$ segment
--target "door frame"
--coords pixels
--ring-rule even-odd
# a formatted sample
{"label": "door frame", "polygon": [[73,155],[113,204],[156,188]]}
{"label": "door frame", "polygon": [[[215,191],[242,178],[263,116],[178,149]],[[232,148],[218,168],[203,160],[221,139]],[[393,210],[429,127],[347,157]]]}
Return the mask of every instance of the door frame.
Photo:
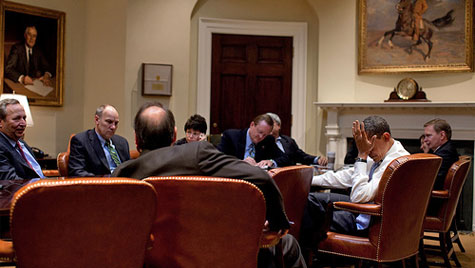
{"label": "door frame", "polygon": [[302,148],[305,148],[306,112],[307,63],[307,23],[303,22],[282,22],[238,20],[211,18],[200,17],[198,29],[198,51],[197,74],[197,112],[206,118],[210,118],[211,92],[211,70],[212,48],[212,33],[271,36],[288,36],[293,37],[293,44],[294,54],[292,62],[292,117],[293,123],[291,129],[291,135]]}

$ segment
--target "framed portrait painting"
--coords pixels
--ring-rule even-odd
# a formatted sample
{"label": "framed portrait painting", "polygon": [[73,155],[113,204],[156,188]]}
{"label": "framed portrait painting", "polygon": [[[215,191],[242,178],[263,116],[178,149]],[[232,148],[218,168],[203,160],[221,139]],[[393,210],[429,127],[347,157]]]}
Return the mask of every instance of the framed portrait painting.
{"label": "framed portrait painting", "polygon": [[16,3],[5,1],[1,1],[1,45],[3,49],[1,55],[0,86],[3,93],[13,93],[26,95],[31,105],[54,106],[62,106],[63,102],[64,44],[64,33],[65,13],[58,11]]}
{"label": "framed portrait painting", "polygon": [[359,24],[358,73],[389,73],[412,72],[468,72],[473,71],[473,0],[359,0]]}

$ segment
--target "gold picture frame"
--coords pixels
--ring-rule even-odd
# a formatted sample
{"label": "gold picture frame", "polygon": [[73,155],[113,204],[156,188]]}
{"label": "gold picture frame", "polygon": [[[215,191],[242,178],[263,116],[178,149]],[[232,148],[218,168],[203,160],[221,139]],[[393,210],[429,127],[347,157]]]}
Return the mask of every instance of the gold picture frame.
{"label": "gold picture frame", "polygon": [[[31,105],[46,106],[63,106],[64,60],[64,42],[65,12],[11,2],[1,0],[1,25],[2,33],[0,39],[0,43],[3,49],[0,58],[0,87],[3,93],[14,93],[26,95]],[[31,54],[27,54],[28,43],[33,44]]]}
{"label": "gold picture frame", "polygon": [[[415,9],[407,4],[413,5],[414,0],[359,0],[359,17],[358,74],[373,73],[433,72],[470,72],[474,71],[473,62],[473,0],[458,0],[450,1],[426,0],[418,1],[427,3],[428,8],[422,15],[419,30],[419,36],[414,36],[414,23],[412,19],[418,15],[412,13]],[[426,40],[432,43],[432,47],[429,51],[429,44]],[[408,26],[409,24],[412,28],[412,33]]]}

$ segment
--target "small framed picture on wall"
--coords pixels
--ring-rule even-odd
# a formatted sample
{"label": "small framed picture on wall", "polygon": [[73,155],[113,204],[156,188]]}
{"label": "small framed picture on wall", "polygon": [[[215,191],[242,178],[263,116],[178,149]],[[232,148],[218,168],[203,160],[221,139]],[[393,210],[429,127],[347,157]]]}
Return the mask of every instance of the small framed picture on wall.
{"label": "small framed picture on wall", "polygon": [[155,64],[143,63],[142,92],[142,96],[172,96],[172,65],[168,64]]}

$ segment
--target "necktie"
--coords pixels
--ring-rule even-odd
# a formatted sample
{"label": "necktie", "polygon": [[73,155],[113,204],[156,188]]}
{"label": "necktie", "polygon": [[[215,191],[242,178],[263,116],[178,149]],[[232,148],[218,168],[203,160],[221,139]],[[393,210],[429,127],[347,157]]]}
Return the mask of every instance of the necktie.
{"label": "necktie", "polygon": [[111,141],[107,142],[106,143],[106,144],[112,159],[114,163],[118,166],[120,165],[120,160],[118,156],[117,152],[113,146],[112,145]]}
{"label": "necktie", "polygon": [[34,65],[32,59],[32,50],[30,47],[28,50],[28,73],[30,76],[33,75],[34,68],[33,67]]}
{"label": "necktie", "polygon": [[[362,230],[366,229],[369,225],[370,221],[370,215],[366,214],[359,214],[356,219],[357,228],[358,230]],[[380,162],[374,162],[370,169],[368,182],[370,182],[374,173],[374,172],[380,165],[382,161],[378,161]]]}
{"label": "necktie", "polygon": [[17,146],[22,157],[26,162],[29,166],[30,168],[34,170],[34,169],[31,164],[26,157],[22,148],[18,140],[16,143],[16,147]]}
{"label": "necktie", "polygon": [[252,142],[249,146],[249,157],[254,158],[255,158],[255,146]]}

